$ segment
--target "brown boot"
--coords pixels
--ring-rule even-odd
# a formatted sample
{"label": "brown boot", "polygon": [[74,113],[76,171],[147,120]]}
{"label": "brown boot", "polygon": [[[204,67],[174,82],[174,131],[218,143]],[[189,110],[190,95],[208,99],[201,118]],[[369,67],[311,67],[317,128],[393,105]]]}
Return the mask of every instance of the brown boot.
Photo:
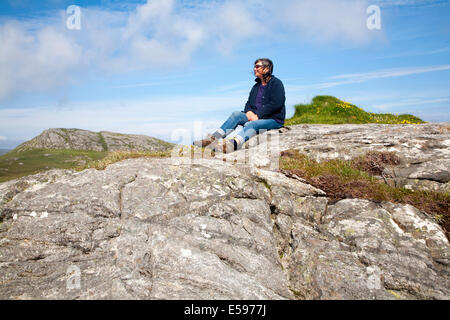
{"label": "brown boot", "polygon": [[216,137],[212,135],[207,135],[206,139],[194,141],[193,144],[194,145],[198,147],[205,147],[209,145],[216,140]]}

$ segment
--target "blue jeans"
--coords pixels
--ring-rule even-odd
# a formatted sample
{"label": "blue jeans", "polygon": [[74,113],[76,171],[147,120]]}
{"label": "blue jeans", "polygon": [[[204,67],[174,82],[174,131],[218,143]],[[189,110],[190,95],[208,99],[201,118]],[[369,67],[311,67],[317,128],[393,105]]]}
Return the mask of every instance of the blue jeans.
{"label": "blue jeans", "polygon": [[225,137],[235,130],[239,125],[244,126],[239,128],[236,132],[236,137],[239,141],[239,145],[241,145],[246,141],[261,131],[264,131],[281,128],[283,125],[279,123],[273,119],[262,119],[254,121],[249,121],[245,113],[241,111],[234,111],[230,116],[224,123],[220,128],[221,130],[222,137]]}

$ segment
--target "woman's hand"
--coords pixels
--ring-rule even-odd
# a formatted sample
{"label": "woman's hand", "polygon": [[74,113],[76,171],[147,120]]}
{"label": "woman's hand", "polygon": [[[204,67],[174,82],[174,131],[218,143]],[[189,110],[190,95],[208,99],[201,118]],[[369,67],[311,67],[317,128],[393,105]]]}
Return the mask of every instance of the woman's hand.
{"label": "woman's hand", "polygon": [[258,116],[253,112],[252,111],[248,111],[246,114],[246,115],[248,119],[248,121],[254,121],[259,120]]}

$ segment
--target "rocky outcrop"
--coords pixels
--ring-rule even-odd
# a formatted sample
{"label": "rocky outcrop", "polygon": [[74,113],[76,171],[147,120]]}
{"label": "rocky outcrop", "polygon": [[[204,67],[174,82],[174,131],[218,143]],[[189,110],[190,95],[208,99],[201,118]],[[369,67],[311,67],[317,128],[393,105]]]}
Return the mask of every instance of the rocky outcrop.
{"label": "rocky outcrop", "polygon": [[[174,158],[156,159],[129,159],[111,165],[101,171],[90,169],[82,171],[53,170],[0,184],[0,299],[450,299],[450,245],[441,227],[428,214],[408,205],[353,199],[330,202],[324,192],[311,186],[298,177],[287,177],[277,171],[279,151],[296,148],[318,160],[340,157],[346,160],[373,150],[395,152],[402,160],[400,165],[386,168],[382,177],[399,185],[440,190],[448,188],[449,124],[426,124],[422,125],[300,125],[262,134],[246,143],[249,148],[227,155],[216,155],[207,159]],[[57,133],[48,135],[59,140]]]}
{"label": "rocky outcrop", "polygon": [[[321,125],[309,124],[293,126],[276,131],[269,131],[260,135],[257,139],[250,139],[245,146],[251,150],[244,149],[224,157],[229,161],[233,159],[242,162],[250,162],[270,168],[277,161],[276,157],[268,157],[265,145],[273,140],[272,144],[275,149],[274,155],[278,155],[281,150],[296,149],[318,161],[337,158],[348,160],[372,151],[383,152],[394,152],[402,162],[398,165],[386,168],[383,175],[387,182],[398,187],[446,192],[450,192],[450,123],[428,123],[417,125],[366,124]],[[253,151],[259,144],[258,138],[262,143],[261,152]]]}
{"label": "rocky outcrop", "polygon": [[331,205],[324,192],[300,181],[256,166],[211,159],[185,162],[168,158],[164,159],[130,159],[113,164],[102,171],[91,169],[80,172],[54,170],[0,184],[0,299],[448,299],[450,295],[450,246],[441,228],[426,214],[410,206],[353,199],[342,200]]}
{"label": "rocky outcrop", "polygon": [[172,148],[173,144],[151,137],[143,135],[137,135],[116,133],[104,131],[99,132],[95,132],[79,129],[63,129],[50,129],[46,130],[36,137],[22,144],[16,148],[16,151],[23,151],[33,149],[68,149],[81,150],[104,151],[164,151]]}

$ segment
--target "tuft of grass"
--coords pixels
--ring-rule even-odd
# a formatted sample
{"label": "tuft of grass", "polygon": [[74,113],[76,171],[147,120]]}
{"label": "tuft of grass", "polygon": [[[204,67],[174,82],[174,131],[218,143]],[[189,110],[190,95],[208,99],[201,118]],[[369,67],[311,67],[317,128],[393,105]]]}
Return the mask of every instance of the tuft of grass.
{"label": "tuft of grass", "polygon": [[398,164],[398,159],[392,153],[376,153],[372,152],[366,156],[362,156],[352,160],[344,160],[336,159],[319,162],[313,160],[295,150],[283,151],[280,158],[280,171],[289,176],[297,175],[312,185],[326,192],[331,204],[346,198],[357,198],[380,202],[385,201],[403,204],[409,204],[433,216],[442,227],[450,240],[450,194],[446,193],[418,190],[412,190],[390,186],[373,176],[383,170],[385,166]]}
{"label": "tuft of grass", "polygon": [[63,138],[66,143],[69,143],[70,142],[69,138],[70,134],[68,129],[62,128],[61,127],[61,131],[64,132],[64,135],[63,135],[58,132],[56,133]]}
{"label": "tuft of grass", "polygon": [[293,117],[285,120],[285,125],[306,124],[365,124],[369,123],[392,124],[420,124],[426,122],[415,116],[407,114],[398,115],[388,114],[380,114],[367,112],[355,105],[338,99],[332,96],[315,96],[310,104],[301,104],[294,106],[295,110]]}
{"label": "tuft of grass", "polygon": [[318,162],[310,158],[306,155],[300,153],[296,150],[289,150],[281,152],[280,164],[280,168],[286,171],[296,171],[302,177],[306,179],[310,179],[314,177],[331,175],[340,177],[345,182],[351,181],[357,179],[369,179],[371,178],[369,174],[354,167],[350,161],[348,161],[337,159],[331,159],[327,161]]}
{"label": "tuft of grass", "polygon": [[377,152],[371,151],[362,156],[360,156],[352,160],[352,166],[358,169],[368,173],[372,175],[382,175],[383,171],[386,166],[395,166],[400,164],[401,162],[400,158],[393,152]]}
{"label": "tuft of grass", "polygon": [[100,133],[102,132],[98,132],[97,134],[99,138],[99,140],[102,146],[104,152],[107,152],[108,150],[108,146],[102,134]]}
{"label": "tuft of grass", "polygon": [[104,157],[100,159],[92,161],[84,165],[76,167],[75,170],[80,171],[87,169],[94,168],[98,170],[104,170],[108,166],[112,164],[126,159],[143,158],[166,158],[171,156],[171,151],[159,151],[147,152],[125,151],[117,151],[115,152],[110,152]]}

